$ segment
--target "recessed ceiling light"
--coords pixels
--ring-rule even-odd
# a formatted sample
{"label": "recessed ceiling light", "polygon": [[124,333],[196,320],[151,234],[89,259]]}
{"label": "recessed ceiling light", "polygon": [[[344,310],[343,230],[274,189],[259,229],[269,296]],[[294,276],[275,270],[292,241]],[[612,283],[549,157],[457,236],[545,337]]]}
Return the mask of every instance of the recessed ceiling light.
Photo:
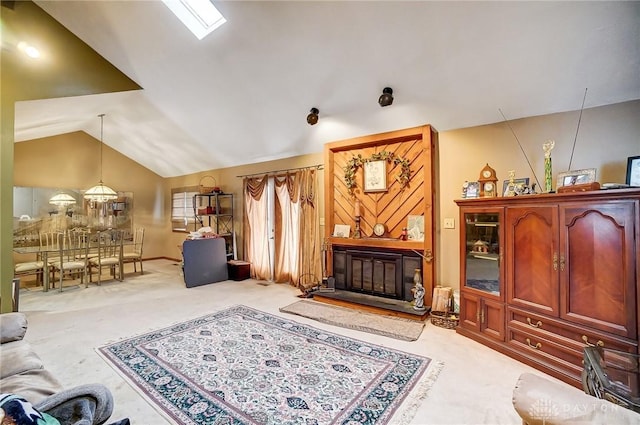
{"label": "recessed ceiling light", "polygon": [[164,4],[171,10],[196,37],[200,40],[226,22],[226,20],[222,15],[209,0],[163,0]]}
{"label": "recessed ceiling light", "polygon": [[30,57],[35,59],[40,57],[40,53],[38,49],[34,46],[31,45],[24,41],[21,41],[18,45],[19,50],[23,51],[26,55]]}

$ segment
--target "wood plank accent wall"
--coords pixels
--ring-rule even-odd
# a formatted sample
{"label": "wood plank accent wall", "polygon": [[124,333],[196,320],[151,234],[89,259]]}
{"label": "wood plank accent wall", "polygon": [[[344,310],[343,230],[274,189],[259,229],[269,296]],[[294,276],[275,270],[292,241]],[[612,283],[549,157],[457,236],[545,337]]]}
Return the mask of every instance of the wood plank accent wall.
{"label": "wood plank accent wall", "polygon": [[[423,261],[423,279],[426,291],[425,304],[430,305],[432,286],[435,281],[435,241],[438,206],[435,192],[437,172],[437,131],[429,125],[329,143],[325,145],[325,236],[329,244],[377,247],[393,249],[414,249],[432,259]],[[344,181],[344,168],[352,157],[360,155],[365,159],[383,151],[392,152],[396,156],[410,161],[410,180],[404,188],[396,179],[402,166],[387,162],[387,191],[364,193],[363,188],[363,167],[358,168],[356,175],[356,187],[352,197]],[[425,215],[425,241],[399,241],[402,229],[407,226],[408,215]],[[355,228],[354,208],[356,199],[361,201],[361,239],[331,237],[335,224],[347,224],[351,226],[352,235]],[[383,238],[374,238],[372,228],[375,223],[384,223],[387,229],[387,235]],[[327,262],[329,274],[332,272],[332,255],[329,249]]]}
{"label": "wood plank accent wall", "polygon": [[[423,214],[424,187],[422,148],[421,140],[416,139],[396,143],[387,143],[376,146],[346,151],[335,152],[334,161],[336,166],[333,170],[334,200],[333,223],[350,224],[353,230],[355,228],[354,209],[355,198],[359,199],[362,205],[361,220],[362,235],[371,236],[373,225],[378,222],[386,224],[389,237],[399,238],[403,227],[407,226],[407,216],[411,214]],[[354,156],[360,155],[364,158],[369,158],[375,153],[379,153],[384,151],[392,152],[397,156],[410,160],[411,179],[407,187],[401,189],[401,185],[395,178],[401,167],[392,163],[387,163],[387,178],[388,190],[384,192],[378,192],[364,193],[362,189],[363,179],[363,168],[358,169],[356,178],[357,186],[354,192],[354,198],[350,196],[344,181],[344,168],[349,160]]]}

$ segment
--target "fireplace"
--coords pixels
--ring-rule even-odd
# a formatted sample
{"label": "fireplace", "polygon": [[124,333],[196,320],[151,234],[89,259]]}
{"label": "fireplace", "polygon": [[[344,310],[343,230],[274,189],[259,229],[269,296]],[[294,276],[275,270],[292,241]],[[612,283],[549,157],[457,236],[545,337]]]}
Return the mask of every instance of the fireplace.
{"label": "fireplace", "polygon": [[411,301],[414,297],[411,291],[415,269],[421,269],[422,259],[419,254],[411,251],[401,250],[394,250],[386,248],[361,248],[333,245],[333,271],[336,289],[345,290],[394,299]]}

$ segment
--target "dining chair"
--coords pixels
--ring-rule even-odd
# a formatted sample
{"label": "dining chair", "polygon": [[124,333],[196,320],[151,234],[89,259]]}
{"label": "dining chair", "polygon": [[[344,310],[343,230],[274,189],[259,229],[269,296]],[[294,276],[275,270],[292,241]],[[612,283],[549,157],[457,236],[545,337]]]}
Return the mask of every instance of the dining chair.
{"label": "dining chair", "polygon": [[[65,274],[72,278],[80,277],[80,284],[85,283],[86,288],[87,268],[87,263],[86,252],[88,248],[88,240],[82,232],[66,232],[58,234],[58,240],[59,254],[56,261],[51,264],[53,278],[50,282],[54,282],[56,273],[59,273],[60,293],[63,289],[63,281]],[[80,254],[85,253],[84,259]]]}
{"label": "dining chair", "polygon": [[30,275],[36,275],[36,280],[38,284],[43,283],[43,274],[49,272],[49,266],[45,267],[44,261],[36,260],[37,261],[20,262],[14,264],[14,277],[20,277]]}
{"label": "dining chair", "polygon": [[100,285],[102,280],[102,269],[106,267],[110,270],[110,275],[121,282],[123,278],[123,232],[120,230],[106,230],[98,233],[97,237],[98,249],[98,257],[88,258],[88,266],[89,280],[91,283],[94,267],[97,271],[97,284]]}
{"label": "dining chair", "polygon": [[40,253],[37,260],[42,260],[46,259],[47,265],[47,272],[51,274],[49,281],[52,288],[55,288],[55,280],[52,265],[60,261],[59,253],[61,241],[63,247],[65,243],[64,237],[60,238],[60,234],[65,235],[65,231],[46,231],[46,232],[39,232]]}
{"label": "dining chair", "polygon": [[78,228],[68,231],[72,234],[76,235],[76,237],[81,237],[86,239],[87,249],[77,253],[76,255],[76,259],[87,259],[97,257],[98,255],[97,233],[92,233],[86,230],[87,229]]}
{"label": "dining chair", "polygon": [[137,227],[134,232],[133,239],[133,244],[124,247],[123,258],[123,263],[133,263],[134,267],[134,273],[137,272],[136,263],[139,262],[140,264],[141,274],[143,274],[142,255],[143,249],[144,235],[145,231],[144,227]]}

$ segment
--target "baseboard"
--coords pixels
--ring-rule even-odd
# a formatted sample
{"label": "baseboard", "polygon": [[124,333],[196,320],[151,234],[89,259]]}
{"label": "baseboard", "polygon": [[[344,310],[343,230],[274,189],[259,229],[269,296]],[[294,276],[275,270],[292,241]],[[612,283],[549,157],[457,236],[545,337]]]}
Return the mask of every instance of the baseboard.
{"label": "baseboard", "polygon": [[169,260],[170,261],[179,262],[183,261],[180,259],[163,256],[158,256],[160,257],[151,257],[143,258],[142,261],[147,261],[163,259]]}

